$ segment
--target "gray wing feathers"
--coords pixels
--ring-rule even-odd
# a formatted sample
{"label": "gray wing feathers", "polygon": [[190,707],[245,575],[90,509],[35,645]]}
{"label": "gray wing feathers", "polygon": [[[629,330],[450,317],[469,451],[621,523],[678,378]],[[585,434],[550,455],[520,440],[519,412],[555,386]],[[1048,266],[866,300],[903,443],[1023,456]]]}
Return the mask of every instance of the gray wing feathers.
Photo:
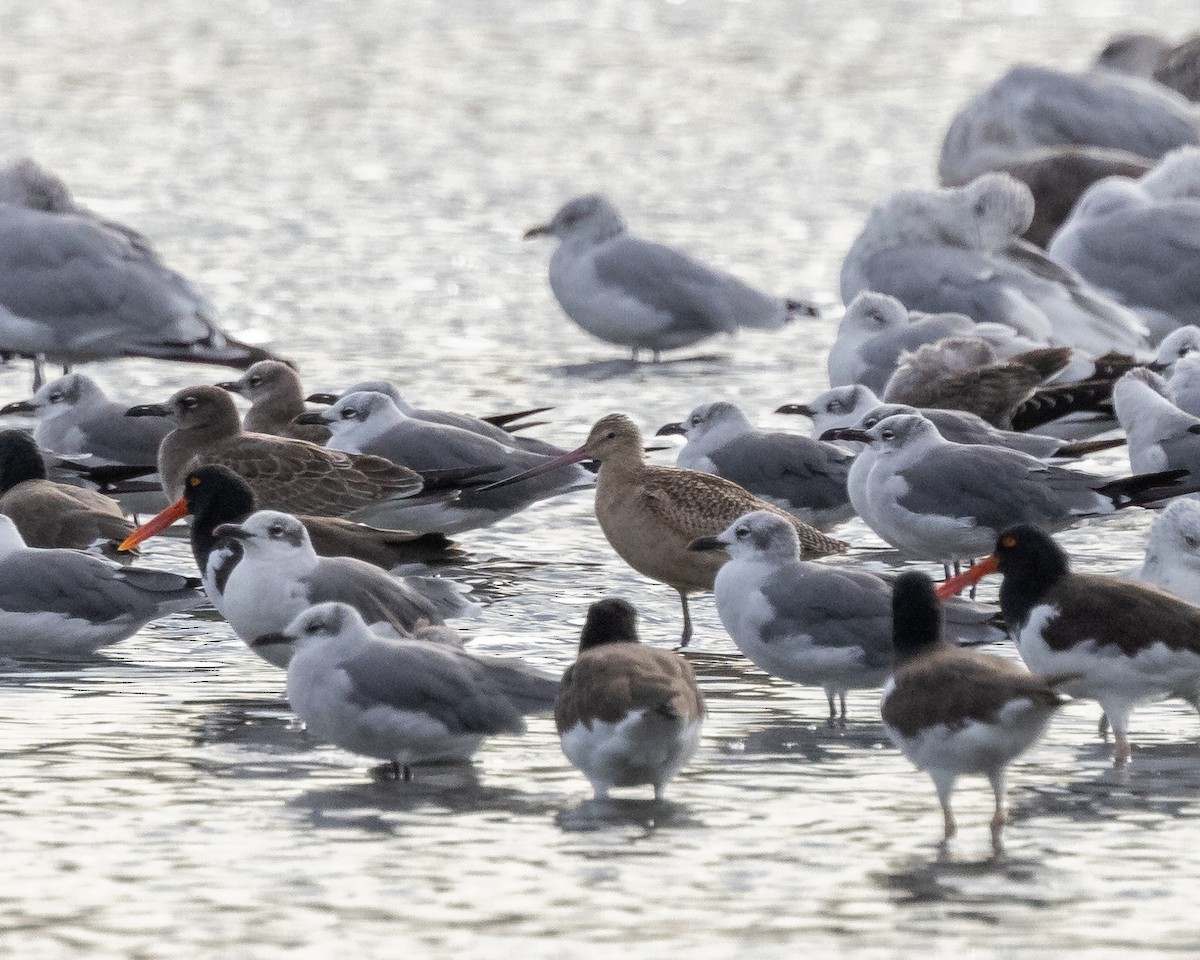
{"label": "gray wing feathers", "polygon": [[367,624],[383,622],[411,631],[419,622],[440,623],[449,618],[460,615],[472,606],[463,587],[455,581],[430,577],[414,577],[396,578],[365,562],[346,557],[321,558],[315,573],[306,582],[312,603],[341,602],[356,608]]}
{"label": "gray wing feathers", "polygon": [[830,567],[807,569],[798,561],[783,566],[767,579],[760,590],[774,609],[775,621],[766,628],[766,640],[807,633],[823,646],[862,647],[864,667],[886,666],[891,661],[891,591],[881,579],[869,573]]}
{"label": "gray wing feathers", "polygon": [[597,277],[602,283],[618,287],[630,296],[660,311],[674,316],[678,325],[690,327],[707,327],[717,332],[731,332],[741,326],[777,327],[782,325],[785,313],[780,302],[759,292],[731,275],[710,267],[666,246],[633,237],[625,234],[605,245],[593,259]]}
{"label": "gray wing feathers", "polygon": [[853,457],[841,448],[805,437],[781,433],[746,433],[708,454],[720,475],[758,495],[784,500],[794,505],[818,509],[835,507],[849,502],[846,483]]}
{"label": "gray wing feathers", "polygon": [[523,732],[525,727],[521,712],[499,683],[492,678],[486,666],[467,655],[450,648],[414,641],[374,640],[368,648],[339,665],[350,680],[358,702],[365,707],[382,704],[401,710],[419,710],[436,718],[452,732],[490,734]]}

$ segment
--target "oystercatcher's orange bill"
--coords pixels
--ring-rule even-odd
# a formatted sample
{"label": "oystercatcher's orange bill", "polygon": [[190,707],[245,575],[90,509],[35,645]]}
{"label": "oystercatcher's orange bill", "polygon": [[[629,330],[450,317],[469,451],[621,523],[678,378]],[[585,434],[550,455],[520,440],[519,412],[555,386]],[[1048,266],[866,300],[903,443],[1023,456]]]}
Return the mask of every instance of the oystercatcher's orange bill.
{"label": "oystercatcher's orange bill", "polygon": [[126,551],[130,550],[147,539],[161,532],[188,514],[188,506],[185,498],[181,498],[133,531],[118,547],[118,551]]}
{"label": "oystercatcher's orange bill", "polygon": [[993,555],[982,559],[969,569],[944,581],[935,588],[936,595],[943,601],[959,594],[964,589],[975,584],[984,577],[998,571],[998,558]]}

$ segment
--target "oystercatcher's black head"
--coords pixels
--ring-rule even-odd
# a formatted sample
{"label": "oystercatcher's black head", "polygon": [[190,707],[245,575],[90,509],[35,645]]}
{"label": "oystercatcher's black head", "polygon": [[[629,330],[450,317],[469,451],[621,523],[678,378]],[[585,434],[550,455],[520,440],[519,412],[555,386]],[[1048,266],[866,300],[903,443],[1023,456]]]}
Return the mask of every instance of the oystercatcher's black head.
{"label": "oystercatcher's black head", "polygon": [[1070,572],[1068,555],[1047,532],[1033,525],[1023,524],[1006,529],[998,538],[995,549],[999,572],[1005,577],[1000,592],[1001,609],[1010,627],[1023,623],[1031,610],[1055,584]]}
{"label": "oystercatcher's black head", "polygon": [[579,646],[579,652],[609,643],[639,642],[636,623],[637,612],[633,605],[622,599],[616,598],[607,598],[591,604],[581,635]]}
{"label": "oystercatcher's black head", "polygon": [[926,575],[918,571],[906,571],[897,578],[893,590],[893,641],[896,665],[901,664],[938,647],[942,641],[942,613],[932,580]]}
{"label": "oystercatcher's black head", "polygon": [[38,447],[31,437],[23,431],[12,429],[0,431],[0,494],[17,484],[30,479],[45,479],[47,475],[45,465]]}

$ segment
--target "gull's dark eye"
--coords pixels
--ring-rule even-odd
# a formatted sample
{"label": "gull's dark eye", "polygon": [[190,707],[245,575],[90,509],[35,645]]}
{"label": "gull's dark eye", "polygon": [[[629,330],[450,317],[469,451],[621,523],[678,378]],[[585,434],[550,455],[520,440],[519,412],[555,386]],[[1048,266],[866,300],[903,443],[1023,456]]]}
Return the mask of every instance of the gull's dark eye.
{"label": "gull's dark eye", "polygon": [[981,217],[987,214],[987,206],[986,202],[982,197],[981,199],[976,200],[972,209],[975,216]]}
{"label": "gull's dark eye", "polygon": [[1183,539],[1186,545],[1190,548],[1195,549],[1200,542],[1197,537],[1190,535],[1185,535]]}
{"label": "gull's dark eye", "polygon": [[1178,357],[1182,358],[1188,354],[1189,350],[1188,346],[1184,346],[1179,349],[1178,353]]}
{"label": "gull's dark eye", "polygon": [[869,429],[881,421],[879,417],[869,417],[863,420],[862,427],[864,429]]}
{"label": "gull's dark eye", "polygon": [[740,527],[735,530],[735,535],[737,539],[746,539],[750,534],[750,530],[745,527]]}
{"label": "gull's dark eye", "polygon": [[881,435],[882,439],[890,441],[895,438],[895,432],[890,429],[883,431]]}
{"label": "gull's dark eye", "polygon": [[696,426],[703,422],[703,418],[697,415],[692,417],[690,422],[694,426]]}
{"label": "gull's dark eye", "polygon": [[869,314],[869,318],[879,326],[883,326],[886,325],[886,318],[881,314],[877,312],[873,312]]}
{"label": "gull's dark eye", "polygon": [[268,529],[269,536],[276,539],[282,537],[284,533],[283,527],[279,525],[273,525]]}
{"label": "gull's dark eye", "polygon": [[55,392],[50,395],[49,399],[51,403],[57,403],[62,401],[63,397],[62,392]]}
{"label": "gull's dark eye", "polygon": [[342,417],[345,419],[353,419],[357,417],[357,411],[353,408],[347,408],[342,411]]}
{"label": "gull's dark eye", "polygon": [[830,400],[826,405],[826,411],[829,413],[834,413],[842,409],[843,405],[841,401],[836,399],[834,400]]}
{"label": "gull's dark eye", "polygon": [[248,378],[248,384],[253,387],[259,385],[262,380],[261,376],[256,375]]}
{"label": "gull's dark eye", "polygon": [[305,628],[305,633],[309,635],[314,635],[323,632],[325,626],[323,622],[318,619],[313,619]]}

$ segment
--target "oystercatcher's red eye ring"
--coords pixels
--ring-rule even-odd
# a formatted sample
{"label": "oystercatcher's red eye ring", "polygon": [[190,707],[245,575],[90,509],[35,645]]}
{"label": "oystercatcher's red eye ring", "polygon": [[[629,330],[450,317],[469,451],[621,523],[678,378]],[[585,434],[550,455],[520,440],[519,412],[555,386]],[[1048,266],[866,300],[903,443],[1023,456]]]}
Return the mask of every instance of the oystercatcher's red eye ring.
{"label": "oystercatcher's red eye ring", "polygon": [[1012,548],[1016,546],[1017,542],[1016,538],[1010,535],[1002,538],[1000,542],[1000,545],[1005,548]]}
{"label": "oystercatcher's red eye ring", "polygon": [[193,487],[193,488],[198,486],[201,484],[201,480],[198,476],[193,476],[189,478],[189,485]]}

